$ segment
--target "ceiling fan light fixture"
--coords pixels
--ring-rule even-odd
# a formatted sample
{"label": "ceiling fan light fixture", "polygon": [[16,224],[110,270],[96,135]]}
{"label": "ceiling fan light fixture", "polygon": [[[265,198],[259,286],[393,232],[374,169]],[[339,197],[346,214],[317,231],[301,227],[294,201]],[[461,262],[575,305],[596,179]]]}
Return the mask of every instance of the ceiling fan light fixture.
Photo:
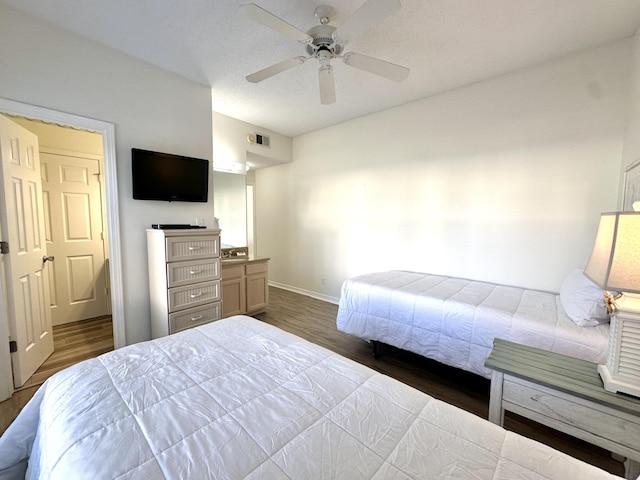
{"label": "ceiling fan light fixture", "polygon": [[321,104],[326,105],[333,104],[336,100],[335,86],[333,74],[333,67],[328,63],[321,66],[318,71],[319,78],[320,96]]}

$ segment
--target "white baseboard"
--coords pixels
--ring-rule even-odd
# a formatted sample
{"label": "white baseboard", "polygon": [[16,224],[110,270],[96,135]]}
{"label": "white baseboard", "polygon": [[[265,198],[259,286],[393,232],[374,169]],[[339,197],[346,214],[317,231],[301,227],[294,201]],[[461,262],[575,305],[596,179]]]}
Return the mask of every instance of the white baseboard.
{"label": "white baseboard", "polygon": [[269,285],[296,293],[311,297],[320,300],[337,305],[339,304],[339,298],[329,296],[291,286],[278,283],[278,282],[269,281]]}

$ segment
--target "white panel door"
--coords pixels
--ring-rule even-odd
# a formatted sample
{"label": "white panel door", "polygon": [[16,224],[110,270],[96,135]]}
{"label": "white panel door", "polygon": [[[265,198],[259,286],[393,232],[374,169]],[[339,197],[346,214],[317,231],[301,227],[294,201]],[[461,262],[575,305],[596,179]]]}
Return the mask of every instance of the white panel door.
{"label": "white panel door", "polygon": [[48,264],[47,258],[41,185],[38,143],[38,137],[0,114],[0,182],[4,207],[0,209],[0,219],[5,238],[9,243],[9,252],[4,260],[7,285],[10,335],[17,345],[17,351],[11,354],[15,388],[21,387],[53,351],[53,341],[47,268]]}
{"label": "white panel door", "polygon": [[107,295],[105,254],[103,241],[100,175],[100,164],[98,159],[82,158],[74,156],[41,152],[42,186],[44,199],[47,252],[56,259],[49,270],[51,291],[51,307],[53,326],[109,314],[109,300]]}

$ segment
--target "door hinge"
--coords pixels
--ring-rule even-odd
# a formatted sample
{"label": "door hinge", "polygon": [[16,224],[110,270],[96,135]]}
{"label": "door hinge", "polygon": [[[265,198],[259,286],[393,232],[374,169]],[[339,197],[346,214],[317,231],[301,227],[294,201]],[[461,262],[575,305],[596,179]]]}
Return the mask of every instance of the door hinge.
{"label": "door hinge", "polygon": [[5,241],[0,241],[0,254],[8,254],[9,252],[9,243]]}
{"label": "door hinge", "polygon": [[17,342],[15,341],[10,341],[9,344],[10,353],[14,353],[18,351],[17,344]]}

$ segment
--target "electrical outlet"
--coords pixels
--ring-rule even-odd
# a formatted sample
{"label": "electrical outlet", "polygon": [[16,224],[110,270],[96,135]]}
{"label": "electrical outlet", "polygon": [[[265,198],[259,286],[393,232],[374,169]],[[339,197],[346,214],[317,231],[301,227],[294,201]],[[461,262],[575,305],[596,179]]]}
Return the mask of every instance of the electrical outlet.
{"label": "electrical outlet", "polygon": [[321,277],[321,285],[325,285],[325,279],[326,281],[325,277]]}

